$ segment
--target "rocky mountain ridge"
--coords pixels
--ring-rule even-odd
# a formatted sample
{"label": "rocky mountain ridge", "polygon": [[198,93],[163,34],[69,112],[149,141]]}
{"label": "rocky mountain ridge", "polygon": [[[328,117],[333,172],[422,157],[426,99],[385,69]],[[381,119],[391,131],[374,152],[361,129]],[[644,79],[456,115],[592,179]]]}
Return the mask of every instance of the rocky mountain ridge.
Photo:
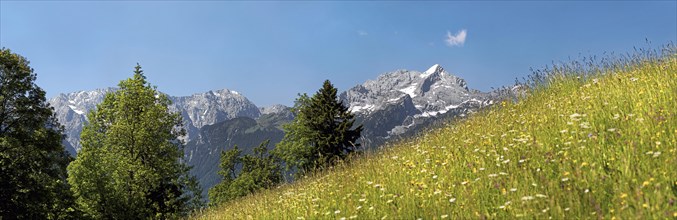
{"label": "rocky mountain ridge", "polygon": [[[200,134],[199,129],[204,126],[239,117],[243,117],[258,118],[261,114],[259,108],[246,98],[237,92],[226,89],[211,91],[181,97],[169,96],[173,103],[168,107],[172,111],[179,112],[184,118],[184,124],[187,134],[183,139],[187,142],[195,138]],[[93,109],[95,109],[97,104],[103,101],[106,93],[117,90],[114,88],[106,88],[89,91],[82,91],[65,94],[60,94],[48,100],[51,106],[54,107],[57,118],[64,127],[66,136],[65,144],[68,151],[74,155],[80,148],[79,139],[83,126],[87,121],[87,113]]]}

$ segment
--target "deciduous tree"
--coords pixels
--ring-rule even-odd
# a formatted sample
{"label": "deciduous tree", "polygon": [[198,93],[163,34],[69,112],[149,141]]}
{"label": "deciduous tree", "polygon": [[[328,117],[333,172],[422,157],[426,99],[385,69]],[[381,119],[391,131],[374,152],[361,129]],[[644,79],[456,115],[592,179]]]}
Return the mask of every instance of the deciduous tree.
{"label": "deciduous tree", "polygon": [[103,102],[88,114],[89,123],[84,126],[81,138],[82,148],[74,162],[68,167],[69,175],[68,180],[77,198],[77,202],[89,216],[97,218],[126,219],[167,218],[185,215],[191,210],[199,206],[201,201],[200,194],[195,178],[188,174],[190,167],[183,162],[183,143],[179,137],[185,134],[180,114],[169,111],[168,106],[171,102],[167,96],[159,92],[147,82],[141,67],[136,65],[133,77],[119,82],[119,89],[106,95]]}
{"label": "deciduous tree", "polygon": [[282,182],[282,176],[281,161],[273,155],[268,154],[267,146],[270,140],[266,140],[254,149],[254,154],[241,156],[242,151],[236,146],[231,150],[222,152],[219,174],[223,176],[223,180],[218,184],[209,190],[210,204],[214,205],[253,193],[259,190],[271,188]]}
{"label": "deciduous tree", "polygon": [[60,219],[77,217],[73,199],[66,181],[66,167],[71,159],[62,144],[62,128],[57,121],[52,109],[46,101],[44,91],[35,84],[36,76],[25,57],[13,53],[8,49],[2,48],[0,52],[0,219],[13,219],[17,218],[34,219],[56,218]]}

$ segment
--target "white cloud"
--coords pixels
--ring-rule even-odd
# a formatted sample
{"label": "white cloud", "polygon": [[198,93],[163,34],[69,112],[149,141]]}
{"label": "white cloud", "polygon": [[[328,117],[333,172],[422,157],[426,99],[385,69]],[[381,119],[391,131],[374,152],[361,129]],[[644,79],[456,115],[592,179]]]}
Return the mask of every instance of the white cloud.
{"label": "white cloud", "polygon": [[451,47],[456,46],[462,46],[466,40],[467,32],[465,29],[462,29],[462,30],[456,33],[456,35],[452,35],[451,32],[447,31],[447,37],[445,40],[446,44]]}
{"label": "white cloud", "polygon": [[369,34],[365,31],[360,30],[360,31],[357,32],[359,36],[366,36]]}

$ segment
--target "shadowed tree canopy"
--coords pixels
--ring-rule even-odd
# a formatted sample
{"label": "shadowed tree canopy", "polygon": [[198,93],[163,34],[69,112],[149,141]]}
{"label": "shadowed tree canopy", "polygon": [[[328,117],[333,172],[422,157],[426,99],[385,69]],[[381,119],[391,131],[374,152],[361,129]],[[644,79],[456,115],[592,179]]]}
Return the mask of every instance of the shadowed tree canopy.
{"label": "shadowed tree canopy", "polygon": [[66,181],[66,167],[71,159],[62,145],[62,128],[57,121],[52,109],[46,101],[44,91],[35,84],[36,76],[25,57],[12,53],[9,49],[2,48],[0,52],[0,219],[50,219],[73,218],[75,214],[73,199]]}

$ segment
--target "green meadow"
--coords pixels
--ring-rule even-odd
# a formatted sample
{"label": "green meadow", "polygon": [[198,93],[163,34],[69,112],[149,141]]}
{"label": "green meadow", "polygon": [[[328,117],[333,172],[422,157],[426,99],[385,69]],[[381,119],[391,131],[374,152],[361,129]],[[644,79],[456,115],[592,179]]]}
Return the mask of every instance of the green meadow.
{"label": "green meadow", "polygon": [[191,217],[198,219],[484,219],[524,218],[549,219],[577,218],[590,219],[676,219],[677,215],[677,51],[674,47],[665,47],[659,56],[656,52],[645,52],[610,61],[556,65],[539,73],[523,84],[524,92],[515,100],[506,100],[487,109],[427,131],[417,137],[386,146],[377,151],[364,153],[343,164],[271,190],[267,190],[208,209]]}

